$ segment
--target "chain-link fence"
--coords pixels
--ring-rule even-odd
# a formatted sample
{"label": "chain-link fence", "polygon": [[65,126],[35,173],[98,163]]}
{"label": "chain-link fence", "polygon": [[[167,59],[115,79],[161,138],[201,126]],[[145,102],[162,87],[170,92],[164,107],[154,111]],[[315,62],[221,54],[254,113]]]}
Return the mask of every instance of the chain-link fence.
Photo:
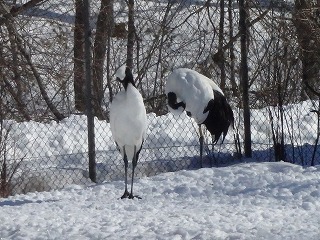
{"label": "chain-link fence", "polygon": [[[0,151],[1,155],[1,195],[56,189],[71,184],[83,184],[90,183],[88,168],[88,124],[86,114],[74,105],[78,87],[84,88],[81,76],[75,75],[76,49],[76,5],[83,1],[57,1],[1,1],[0,81],[1,107]],[[211,136],[206,132],[203,167],[220,166],[251,160],[243,157],[243,125],[239,61],[240,57],[239,42],[237,38],[238,6],[231,1],[226,1],[225,15],[221,16],[221,3],[213,1],[155,1],[135,1],[135,22],[134,73],[138,88],[143,95],[148,113],[148,130],[136,171],[137,176],[151,176],[159,173],[200,167],[198,125],[185,114],[174,116],[167,112],[164,91],[166,77],[174,68],[182,66],[192,68],[210,77],[220,84],[233,108],[235,119],[234,129],[230,129],[224,143],[211,144]],[[290,16],[291,6],[279,7],[269,10],[253,0],[250,12],[250,38],[249,45],[251,130],[253,161],[269,161],[282,160],[303,165],[314,165],[320,162],[320,151],[317,147],[319,135],[319,100],[300,101],[302,85],[300,79],[301,66],[298,60],[298,45],[291,21],[284,18]],[[109,102],[120,87],[114,80],[114,71],[126,62],[126,52],[128,29],[127,25],[128,9],[126,1],[91,1],[92,59],[99,53],[95,49],[102,2],[113,5],[113,29],[111,35],[106,41],[103,69],[103,98],[101,103],[102,115],[97,114],[94,120],[96,172],[98,182],[123,179],[124,173],[123,161],[113,141],[108,121]],[[222,58],[217,49],[223,50]],[[93,97],[98,97],[94,88]],[[224,31],[219,30],[222,22]]]}

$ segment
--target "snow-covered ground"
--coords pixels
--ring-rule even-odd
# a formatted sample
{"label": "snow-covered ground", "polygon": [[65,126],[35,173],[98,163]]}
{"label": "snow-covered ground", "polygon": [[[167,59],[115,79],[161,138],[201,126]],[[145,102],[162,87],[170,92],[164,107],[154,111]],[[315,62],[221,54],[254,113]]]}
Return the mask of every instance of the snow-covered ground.
{"label": "snow-covered ground", "polygon": [[4,240],[35,239],[67,239],[71,240],[98,239],[237,239],[270,239],[275,240],[294,239],[299,240],[303,239],[314,240],[320,239],[320,166],[307,168],[287,163],[243,163],[236,165],[219,168],[205,168],[197,170],[183,170],[140,179],[135,182],[135,192],[143,199],[125,200],[119,199],[123,192],[123,181],[106,182],[85,187],[77,185],[71,186],[63,190],[22,195],[18,195],[0,200],[0,239]]}
{"label": "snow-covered ground", "polygon": [[[148,114],[149,127],[146,140],[140,156],[134,190],[143,199],[125,200],[119,199],[124,190],[123,164],[110,135],[109,124],[105,121],[97,121],[95,127],[97,147],[97,165],[99,184],[93,184],[88,180],[87,167],[87,128],[85,116],[71,116],[59,123],[54,122],[40,123],[30,121],[21,123],[6,121],[4,127],[11,129],[7,143],[9,160],[25,156],[19,170],[26,185],[21,187],[20,191],[29,193],[0,199],[0,240],[39,239],[165,239],[298,239],[316,240],[320,238],[320,166],[311,167],[295,165],[288,163],[261,162],[257,156],[266,154],[270,149],[270,124],[267,117],[267,108],[251,111],[253,122],[252,127],[254,155],[253,159],[241,159],[242,163],[229,161],[224,167],[199,169],[197,126],[186,115],[174,116],[170,114],[159,116]],[[299,153],[306,159],[310,159],[310,155],[304,153],[305,145],[314,148],[316,133],[317,115],[309,112],[314,107],[310,101],[285,107],[286,116],[290,116],[291,122],[285,126],[285,138],[291,140],[293,135]],[[229,158],[232,152],[223,145],[213,153],[220,154],[221,159]],[[227,145],[233,142],[232,130],[225,140]],[[64,187],[59,190],[47,190]],[[45,192],[28,192],[37,190]],[[300,130],[293,133],[292,129]],[[33,188],[37,184],[41,185]]]}

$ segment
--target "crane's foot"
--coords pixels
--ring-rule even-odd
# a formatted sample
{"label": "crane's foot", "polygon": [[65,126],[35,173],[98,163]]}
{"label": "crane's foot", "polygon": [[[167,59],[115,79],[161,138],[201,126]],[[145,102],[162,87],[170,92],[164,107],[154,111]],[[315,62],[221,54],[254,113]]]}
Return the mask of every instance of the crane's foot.
{"label": "crane's foot", "polygon": [[130,198],[130,195],[128,191],[126,189],[124,193],[121,197],[121,199],[128,198]]}
{"label": "crane's foot", "polygon": [[132,195],[131,193],[129,196],[129,199],[135,199],[133,198],[142,199],[141,197]]}

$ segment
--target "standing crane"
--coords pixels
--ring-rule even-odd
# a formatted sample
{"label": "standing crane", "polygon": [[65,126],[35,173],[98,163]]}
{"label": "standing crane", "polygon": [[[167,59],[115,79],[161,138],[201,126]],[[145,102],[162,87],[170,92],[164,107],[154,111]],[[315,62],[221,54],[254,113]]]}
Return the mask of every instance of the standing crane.
{"label": "standing crane", "polygon": [[231,107],[227,101],[221,89],[212,80],[201,74],[193,70],[185,68],[180,68],[173,71],[168,77],[166,84],[165,90],[167,97],[167,101],[169,110],[174,113],[186,111],[188,116],[192,117],[199,126],[199,134],[201,167],[202,165],[202,161],[203,143],[204,139],[201,127],[202,124],[206,126],[207,130],[214,136],[213,144],[216,144],[223,133],[222,142],[223,142],[230,125],[233,125],[234,117]]}
{"label": "standing crane", "polygon": [[[143,98],[135,86],[131,69],[125,66],[121,66],[116,73],[116,79],[122,83],[124,90],[120,91],[114,98],[110,107],[110,123],[112,135],[119,151],[123,158],[125,169],[125,191],[121,198],[121,199],[126,198],[133,199],[134,197],[141,198],[133,195],[133,191],[134,171],[136,167],[141,149],[146,135],[147,127],[147,121],[146,110],[143,102]],[[128,160],[132,161],[131,190],[129,194],[127,186],[128,182]]]}

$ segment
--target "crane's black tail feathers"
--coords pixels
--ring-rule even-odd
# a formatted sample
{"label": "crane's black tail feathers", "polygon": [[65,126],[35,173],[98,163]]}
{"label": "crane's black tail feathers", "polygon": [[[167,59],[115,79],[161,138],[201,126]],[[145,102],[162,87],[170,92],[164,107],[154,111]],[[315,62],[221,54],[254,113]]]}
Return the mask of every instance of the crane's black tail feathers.
{"label": "crane's black tail feathers", "polygon": [[223,142],[228,131],[230,125],[233,126],[234,120],[234,116],[231,107],[227,101],[224,95],[217,91],[214,91],[214,99],[213,99],[209,101],[207,106],[204,111],[204,113],[208,111],[209,111],[208,117],[206,119],[203,123],[206,127],[209,132],[214,136],[213,144],[216,144],[223,133],[222,139],[222,143]]}

